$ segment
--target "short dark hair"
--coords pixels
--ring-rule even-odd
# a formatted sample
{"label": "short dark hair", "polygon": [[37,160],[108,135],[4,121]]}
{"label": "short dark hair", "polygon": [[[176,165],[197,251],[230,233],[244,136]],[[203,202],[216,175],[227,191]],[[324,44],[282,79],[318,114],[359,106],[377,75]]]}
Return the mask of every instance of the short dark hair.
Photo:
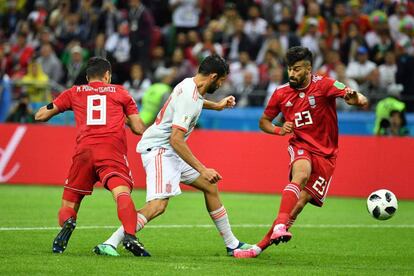
{"label": "short dark hair", "polygon": [[313,55],[311,51],[306,47],[299,46],[296,46],[289,48],[286,54],[286,62],[288,66],[293,66],[296,62],[304,60],[310,62],[310,63],[312,67],[313,59]]}
{"label": "short dark hair", "polygon": [[105,74],[107,71],[112,72],[110,62],[104,58],[100,57],[93,57],[88,60],[88,61],[86,69],[86,74],[88,78],[102,78]]}
{"label": "short dark hair", "polygon": [[219,77],[222,77],[229,74],[229,67],[225,60],[217,54],[213,54],[204,58],[199,67],[198,72],[200,74],[204,75],[208,75],[213,73],[217,73]]}

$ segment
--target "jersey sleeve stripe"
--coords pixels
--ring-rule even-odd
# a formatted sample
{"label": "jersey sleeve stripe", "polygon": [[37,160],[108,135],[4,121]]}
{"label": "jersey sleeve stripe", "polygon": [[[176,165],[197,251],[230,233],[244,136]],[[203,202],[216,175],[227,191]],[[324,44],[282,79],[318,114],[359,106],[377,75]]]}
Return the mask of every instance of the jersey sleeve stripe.
{"label": "jersey sleeve stripe", "polygon": [[176,128],[181,130],[185,132],[189,131],[185,128],[181,126],[173,124],[172,127],[172,128]]}

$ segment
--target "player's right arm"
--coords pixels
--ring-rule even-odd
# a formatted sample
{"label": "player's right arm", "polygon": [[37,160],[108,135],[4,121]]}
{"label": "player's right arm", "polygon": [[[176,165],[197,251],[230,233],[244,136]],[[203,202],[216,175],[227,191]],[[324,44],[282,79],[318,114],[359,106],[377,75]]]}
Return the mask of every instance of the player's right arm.
{"label": "player's right arm", "polygon": [[51,103],[42,107],[36,112],[35,116],[35,120],[38,121],[45,122],[47,121],[54,116],[58,114],[67,110],[71,109],[71,99],[70,92],[71,94],[71,89],[70,89],[63,92]]}
{"label": "player's right arm", "polygon": [[221,175],[215,170],[210,168],[206,168],[193,154],[190,149],[185,140],[185,131],[177,127],[173,127],[171,135],[169,141],[172,147],[181,158],[192,167],[199,172],[202,177],[208,181],[213,184],[217,182],[222,179]]}
{"label": "player's right arm", "polygon": [[286,134],[293,132],[293,123],[286,121],[281,128],[273,124],[273,119],[280,113],[279,102],[279,98],[277,94],[277,88],[273,93],[268,103],[262,116],[259,121],[259,125],[260,129],[266,133],[270,134],[283,136]]}
{"label": "player's right arm", "polygon": [[266,133],[271,134],[283,136],[286,134],[292,133],[293,131],[293,122],[285,122],[282,127],[279,127],[273,124],[272,120],[273,122],[274,117],[269,117],[265,114],[263,114],[259,121],[259,126],[262,131]]}

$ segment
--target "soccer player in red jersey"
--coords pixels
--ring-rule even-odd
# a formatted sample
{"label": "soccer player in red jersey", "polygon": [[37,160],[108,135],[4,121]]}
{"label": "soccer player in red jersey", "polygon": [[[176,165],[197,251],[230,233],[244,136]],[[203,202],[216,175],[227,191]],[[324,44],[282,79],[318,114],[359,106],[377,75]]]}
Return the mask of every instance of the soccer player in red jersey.
{"label": "soccer player in red jersey", "polygon": [[143,133],[145,127],[139,116],[135,102],[125,89],[121,86],[110,84],[111,78],[111,65],[105,58],[93,57],[88,61],[86,72],[88,84],[73,87],[63,92],[51,103],[39,109],[35,116],[37,121],[45,121],[62,112],[73,109],[78,132],[76,140],[76,145],[69,174],[64,186],[64,190],[62,198],[62,205],[58,214],[59,224],[63,227],[54,240],[52,249],[54,253],[61,253],[65,250],[70,237],[75,228],[77,215],[83,197],[92,193],[94,183],[99,181],[112,193],[117,205],[118,217],[124,227],[125,232],[124,247],[135,255],[145,256],[149,255],[135,236],[137,221],[136,210],[130,194],[133,186],[133,181],[126,157],[127,149],[125,127],[125,120],[134,133],[139,135]]}
{"label": "soccer player in red jersey", "polygon": [[[289,83],[282,85],[275,90],[259,122],[260,128],[268,134],[280,135],[293,134],[289,141],[288,151],[290,155],[290,181],[283,191],[278,215],[271,228],[262,240],[250,249],[236,249],[233,255],[237,258],[249,258],[257,256],[270,245],[289,241],[292,235],[288,230],[304,207],[308,203],[321,207],[324,201],[334,172],[338,147],[338,127],[336,109],[336,97],[342,97],[350,105],[355,105],[363,107],[368,105],[368,99],[360,93],[352,90],[336,80],[312,74],[312,54],[307,47],[291,47],[286,54],[286,59],[288,67]],[[286,121],[282,127],[275,126],[272,122],[281,111]]]}

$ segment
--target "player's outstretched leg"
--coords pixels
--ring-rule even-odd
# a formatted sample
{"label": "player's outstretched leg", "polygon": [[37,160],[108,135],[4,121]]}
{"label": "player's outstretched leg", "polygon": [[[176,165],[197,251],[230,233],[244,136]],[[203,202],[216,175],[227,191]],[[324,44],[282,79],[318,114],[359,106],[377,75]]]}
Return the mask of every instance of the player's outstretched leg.
{"label": "player's outstretched leg", "polygon": [[139,242],[139,240],[133,235],[126,233],[125,232],[125,236],[123,242],[125,249],[131,252],[136,256],[148,257],[151,256],[145,249],[143,244]]}
{"label": "player's outstretched leg", "polygon": [[251,245],[240,241],[236,238],[232,231],[226,209],[225,209],[220,200],[219,195],[218,189],[216,184],[212,184],[207,181],[200,176],[190,185],[202,191],[204,194],[206,206],[210,216],[215,224],[218,231],[222,237],[225,244],[226,248],[227,255],[232,256],[235,249],[247,249],[251,247]]}

